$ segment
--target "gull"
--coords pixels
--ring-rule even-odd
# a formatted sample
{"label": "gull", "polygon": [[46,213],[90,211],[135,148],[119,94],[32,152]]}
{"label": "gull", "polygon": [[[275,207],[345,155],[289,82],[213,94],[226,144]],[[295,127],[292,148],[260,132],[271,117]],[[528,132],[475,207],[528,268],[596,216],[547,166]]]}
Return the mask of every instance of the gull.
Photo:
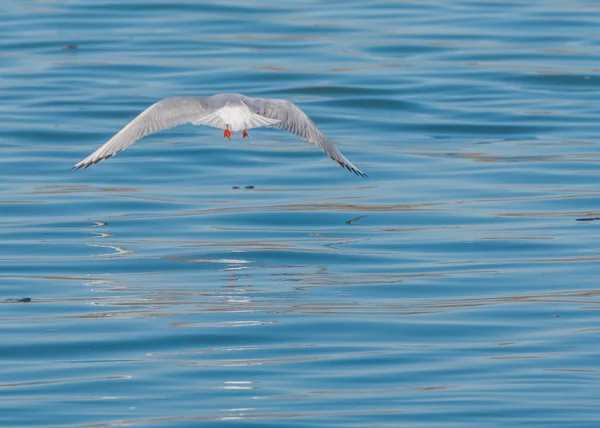
{"label": "gull", "polygon": [[204,125],[224,130],[223,137],[230,139],[234,132],[242,131],[242,138],[250,137],[247,130],[264,126],[282,129],[298,136],[319,147],[332,159],[340,165],[359,176],[366,177],[367,175],[349,161],[322,133],[308,116],[299,108],[287,100],[279,99],[255,98],[233,93],[224,93],[206,97],[185,97],[167,98],[157,102],[146,109],[98,149],[87,157],[74,165],[73,169],[87,168],[122,151],[130,146],[136,141],[150,134],[188,123],[195,125]]}

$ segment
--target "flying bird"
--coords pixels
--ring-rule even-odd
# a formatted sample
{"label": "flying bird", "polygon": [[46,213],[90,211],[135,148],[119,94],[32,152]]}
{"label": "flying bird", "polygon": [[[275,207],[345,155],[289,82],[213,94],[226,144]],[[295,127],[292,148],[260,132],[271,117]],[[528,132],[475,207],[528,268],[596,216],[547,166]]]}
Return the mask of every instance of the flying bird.
{"label": "flying bird", "polygon": [[251,98],[241,94],[223,93],[208,97],[187,97],[167,98],[157,102],[146,109],[92,154],[74,165],[73,169],[87,168],[124,150],[138,140],[150,134],[188,123],[195,125],[204,125],[222,129],[224,138],[230,139],[234,132],[242,131],[242,138],[250,136],[246,130],[263,126],[284,129],[318,146],[333,160],[350,171],[362,177],[368,176],[349,161],[321,132],[307,115],[299,108],[289,101],[281,99]]}

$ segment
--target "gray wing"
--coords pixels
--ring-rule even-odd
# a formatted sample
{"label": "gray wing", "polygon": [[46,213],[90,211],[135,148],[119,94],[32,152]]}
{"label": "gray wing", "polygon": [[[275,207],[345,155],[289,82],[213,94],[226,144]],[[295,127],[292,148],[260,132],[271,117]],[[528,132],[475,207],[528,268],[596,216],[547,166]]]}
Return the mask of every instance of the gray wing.
{"label": "gray wing", "polygon": [[289,101],[281,99],[273,99],[253,98],[247,97],[243,100],[253,111],[260,115],[273,119],[281,120],[271,127],[283,129],[305,139],[311,143],[317,145],[333,160],[350,171],[362,177],[367,177],[367,175],[354,165],[335,147],[333,143],[326,138],[307,115],[299,108]]}
{"label": "gray wing", "polygon": [[215,109],[209,108],[206,97],[181,97],[163,99],[146,109],[97,150],[81,161],[74,165],[73,169],[86,168],[102,160],[107,159],[130,146],[136,141],[150,134],[164,130],[196,120],[204,115],[211,113]]}

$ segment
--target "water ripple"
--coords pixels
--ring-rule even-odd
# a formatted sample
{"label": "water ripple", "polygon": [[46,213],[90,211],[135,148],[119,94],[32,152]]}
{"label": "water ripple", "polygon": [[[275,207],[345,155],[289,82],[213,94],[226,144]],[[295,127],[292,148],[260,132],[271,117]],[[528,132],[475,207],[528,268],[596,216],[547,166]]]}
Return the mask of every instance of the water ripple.
{"label": "water ripple", "polygon": [[[598,285],[598,171],[597,129],[599,8],[587,1],[540,2],[298,0],[279,5],[263,0],[194,1],[40,0],[4,3],[1,36],[0,167],[0,426],[17,427],[197,426],[201,423],[322,427],[597,427],[599,290]],[[116,157],[84,171],[70,171],[71,166],[100,145],[146,107],[161,97],[225,92],[290,99],[304,109],[352,161],[369,173],[369,180],[358,180],[332,163],[319,150],[277,130],[254,130],[251,139],[224,140],[218,130],[184,125],[147,138]]]}

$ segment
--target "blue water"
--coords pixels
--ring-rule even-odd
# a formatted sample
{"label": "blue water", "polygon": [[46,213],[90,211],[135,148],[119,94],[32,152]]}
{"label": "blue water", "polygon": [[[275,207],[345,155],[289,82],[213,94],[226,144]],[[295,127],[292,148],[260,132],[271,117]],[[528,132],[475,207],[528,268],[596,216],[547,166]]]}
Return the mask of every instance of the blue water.
{"label": "blue water", "polygon": [[[598,427],[600,423],[600,221],[577,221],[600,216],[600,8],[592,1],[318,1],[261,1],[5,0],[0,8],[0,427],[15,427],[389,427]],[[280,130],[252,129],[249,141],[236,134],[229,142],[218,129],[187,125],[147,137],[119,155],[85,170],[69,170],[153,102],[168,96],[215,94],[221,91],[290,99],[306,111],[352,162],[371,176],[364,180],[339,167],[314,147]],[[26,297],[30,302],[6,301]]]}

